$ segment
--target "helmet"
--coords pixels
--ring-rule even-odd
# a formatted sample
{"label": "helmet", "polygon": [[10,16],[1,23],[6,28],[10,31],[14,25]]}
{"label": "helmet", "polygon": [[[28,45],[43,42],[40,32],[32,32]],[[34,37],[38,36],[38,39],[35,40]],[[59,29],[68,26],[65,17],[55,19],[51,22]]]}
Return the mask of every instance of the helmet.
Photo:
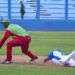
{"label": "helmet", "polygon": [[50,60],[54,58],[58,60],[62,57],[62,52],[58,49],[54,49],[53,51],[48,53],[48,57]]}

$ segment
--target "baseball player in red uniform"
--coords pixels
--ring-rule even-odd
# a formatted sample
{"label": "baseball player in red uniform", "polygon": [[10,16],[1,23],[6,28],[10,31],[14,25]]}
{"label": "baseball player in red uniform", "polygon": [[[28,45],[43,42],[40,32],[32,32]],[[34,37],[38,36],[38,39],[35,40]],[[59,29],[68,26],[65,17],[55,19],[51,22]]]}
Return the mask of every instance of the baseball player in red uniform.
{"label": "baseball player in red uniform", "polygon": [[32,62],[39,57],[35,56],[37,55],[32,54],[32,53],[29,49],[29,45],[31,41],[31,36],[29,36],[27,31],[20,26],[16,24],[9,24],[11,23],[7,20],[3,20],[2,23],[5,29],[3,34],[4,34],[2,39],[0,41],[0,48],[1,48],[7,39],[11,36],[12,38],[13,39],[8,42],[7,42],[6,46],[7,44],[6,55],[6,60],[2,62],[5,64],[10,64],[12,61],[12,47],[19,46],[21,47],[22,53],[23,53],[30,57],[32,59],[30,61]]}

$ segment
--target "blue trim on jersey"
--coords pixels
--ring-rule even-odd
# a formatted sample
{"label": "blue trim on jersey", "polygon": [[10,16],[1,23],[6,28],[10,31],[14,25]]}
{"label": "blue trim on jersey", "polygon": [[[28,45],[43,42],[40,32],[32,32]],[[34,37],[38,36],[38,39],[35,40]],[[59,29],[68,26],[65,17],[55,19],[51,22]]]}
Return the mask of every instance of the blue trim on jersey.
{"label": "blue trim on jersey", "polygon": [[55,56],[54,57],[53,52],[49,52],[48,57],[49,60],[52,60],[54,58],[58,60],[62,59],[57,56]]}

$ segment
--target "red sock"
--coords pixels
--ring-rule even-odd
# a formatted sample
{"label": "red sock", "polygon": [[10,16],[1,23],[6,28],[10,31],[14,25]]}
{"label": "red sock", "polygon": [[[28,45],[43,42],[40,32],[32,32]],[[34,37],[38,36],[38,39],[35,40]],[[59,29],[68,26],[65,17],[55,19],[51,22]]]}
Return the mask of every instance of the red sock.
{"label": "red sock", "polygon": [[11,46],[7,46],[7,58],[6,59],[7,61],[11,61],[12,59],[12,47]]}
{"label": "red sock", "polygon": [[27,54],[30,58],[33,58],[31,59],[38,57],[34,55],[33,55],[31,51],[28,51]]}

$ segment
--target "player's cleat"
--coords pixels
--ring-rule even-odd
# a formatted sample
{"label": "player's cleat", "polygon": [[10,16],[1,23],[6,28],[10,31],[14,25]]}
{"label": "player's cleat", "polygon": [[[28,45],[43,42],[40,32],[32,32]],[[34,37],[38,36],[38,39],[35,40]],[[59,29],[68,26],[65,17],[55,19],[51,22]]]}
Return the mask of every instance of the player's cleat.
{"label": "player's cleat", "polygon": [[36,64],[38,62],[34,61],[29,61],[29,64]]}
{"label": "player's cleat", "polygon": [[36,60],[39,58],[37,56],[33,58],[28,62],[32,64],[36,63]]}
{"label": "player's cleat", "polygon": [[29,61],[34,61],[39,58],[36,56]]}
{"label": "player's cleat", "polygon": [[3,64],[11,64],[13,62],[9,61],[6,60],[1,63]]}

